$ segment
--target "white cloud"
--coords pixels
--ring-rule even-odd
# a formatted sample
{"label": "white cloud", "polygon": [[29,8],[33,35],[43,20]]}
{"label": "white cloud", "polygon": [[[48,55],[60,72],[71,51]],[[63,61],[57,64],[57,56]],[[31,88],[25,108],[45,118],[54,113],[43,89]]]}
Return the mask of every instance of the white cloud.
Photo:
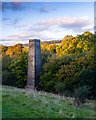
{"label": "white cloud", "polygon": [[11,46],[19,43],[24,44],[28,43],[28,40],[24,41],[19,41],[21,40],[17,41],[19,40],[11,41],[12,40],[8,41],[0,41],[0,44],[8,46]]}
{"label": "white cloud", "polygon": [[[27,42],[28,43],[29,38],[35,38],[35,39],[39,38],[41,40],[56,40],[61,39],[66,35],[71,35],[76,36],[78,33],[81,34],[86,31],[87,31],[87,30],[91,32],[91,31],[93,32],[92,28],[94,24],[94,22],[90,20],[89,19],[89,18],[85,16],[86,17],[78,18],[70,18],[66,17],[54,19],[44,20],[46,21],[40,21],[37,23],[33,25],[25,31],[23,32],[17,33],[19,34],[15,34],[8,36],[7,35],[7,39],[2,41],[3,43],[4,44],[8,44],[6,45],[10,44],[25,43]],[[21,26],[17,26],[22,28],[25,25],[19,25]]]}
{"label": "white cloud", "polygon": [[44,25],[40,25],[36,24],[37,25],[31,25],[33,26],[28,29],[30,31],[37,31],[35,32],[39,31],[38,32],[42,31],[47,30],[49,29],[49,25],[48,24]]}
{"label": "white cloud", "polygon": [[66,17],[54,19],[44,20],[37,23],[37,25],[41,25],[39,26],[46,25],[53,26],[54,25],[58,25],[62,27],[69,28],[73,28],[73,30],[75,26],[75,28],[78,27],[82,27],[92,23],[92,21],[87,18],[89,17],[85,16],[81,18],[70,18]]}
{"label": "white cloud", "polygon": [[93,25],[89,25],[84,27],[83,26],[82,30],[90,29],[94,29],[94,26]]}
{"label": "white cloud", "polygon": [[28,34],[22,33],[17,33],[19,34],[10,35],[6,38],[11,39],[17,40],[15,39],[19,40],[17,39],[22,39],[29,36]]}
{"label": "white cloud", "polygon": [[93,26],[94,22],[91,20],[86,16],[83,17],[79,18],[70,18],[66,17],[60,18],[60,17],[56,19],[52,19],[40,21],[28,29],[30,31],[34,33],[34,32],[36,33],[40,32],[39,33],[47,32],[46,33],[50,31],[50,33],[57,34],[59,33],[60,34],[63,30],[66,34],[66,30],[68,35],[69,31],[73,32],[71,31],[73,31],[74,34],[74,32],[77,33],[81,34],[79,33],[89,30],[90,32],[90,26]]}

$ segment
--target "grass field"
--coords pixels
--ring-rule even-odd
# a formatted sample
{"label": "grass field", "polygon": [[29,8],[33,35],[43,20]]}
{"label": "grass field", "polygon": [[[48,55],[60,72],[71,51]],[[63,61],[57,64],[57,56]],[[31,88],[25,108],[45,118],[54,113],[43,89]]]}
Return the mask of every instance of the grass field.
{"label": "grass field", "polygon": [[96,117],[95,114],[95,110],[94,103],[92,101],[88,103],[82,105],[78,108],[74,107],[73,102],[73,98],[64,97],[64,96],[55,95],[51,93],[41,92],[29,90],[22,89],[18,89],[13,87],[3,86],[2,89],[2,114],[3,118],[92,118]]}

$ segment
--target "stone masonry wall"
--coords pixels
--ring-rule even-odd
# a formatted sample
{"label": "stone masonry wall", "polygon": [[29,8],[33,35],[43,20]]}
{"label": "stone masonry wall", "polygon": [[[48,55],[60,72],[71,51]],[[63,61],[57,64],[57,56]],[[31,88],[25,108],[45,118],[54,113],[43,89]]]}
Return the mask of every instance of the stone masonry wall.
{"label": "stone masonry wall", "polygon": [[37,85],[38,85],[39,81],[40,81],[39,76],[39,74],[41,70],[41,51],[40,44],[40,40],[36,39],[31,39],[33,40],[29,40],[29,48],[28,63],[28,67],[27,82],[27,88],[29,88],[35,90]]}

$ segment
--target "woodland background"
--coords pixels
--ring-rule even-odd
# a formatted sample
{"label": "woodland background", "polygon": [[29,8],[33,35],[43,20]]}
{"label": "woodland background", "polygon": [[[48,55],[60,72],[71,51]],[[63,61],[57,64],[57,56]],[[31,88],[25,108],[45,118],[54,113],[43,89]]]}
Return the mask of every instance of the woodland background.
{"label": "woodland background", "polygon": [[[78,36],[74,37],[71,35],[67,35],[62,39],[64,40],[59,40],[47,41],[41,42],[41,46],[42,64],[42,71],[40,74],[40,83],[37,87],[38,90],[41,90],[67,96],[74,96],[79,98],[83,102],[86,98],[89,99],[95,99],[96,91],[96,40],[96,35],[87,31],[82,34],[83,35],[76,35]],[[2,53],[0,57],[2,57],[2,84],[4,85],[13,86],[21,88],[25,88],[27,79],[28,59],[28,45],[17,44],[13,46],[5,46],[1,45],[2,49]]]}

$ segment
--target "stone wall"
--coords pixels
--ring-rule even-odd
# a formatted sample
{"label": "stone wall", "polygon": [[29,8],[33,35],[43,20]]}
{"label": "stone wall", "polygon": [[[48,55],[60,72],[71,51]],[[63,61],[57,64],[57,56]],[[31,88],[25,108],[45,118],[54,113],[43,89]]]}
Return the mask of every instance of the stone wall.
{"label": "stone wall", "polygon": [[40,44],[40,40],[36,39],[33,39],[29,40],[29,48],[28,63],[28,68],[27,83],[27,88],[29,88],[35,90],[37,85],[38,85],[39,81],[40,81],[39,76],[39,74],[41,70],[41,51]]}

